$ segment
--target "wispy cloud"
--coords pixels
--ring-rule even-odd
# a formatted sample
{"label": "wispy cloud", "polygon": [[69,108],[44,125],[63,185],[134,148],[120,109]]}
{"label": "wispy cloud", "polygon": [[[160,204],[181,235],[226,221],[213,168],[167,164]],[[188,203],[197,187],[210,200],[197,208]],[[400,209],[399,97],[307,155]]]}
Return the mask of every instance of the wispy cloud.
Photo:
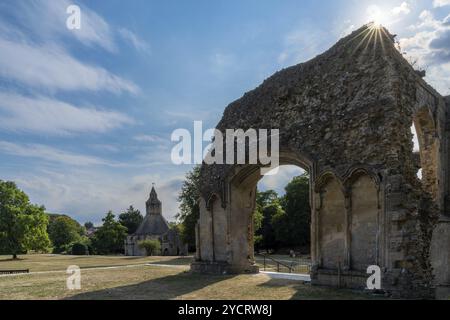
{"label": "wispy cloud", "polygon": [[84,166],[107,165],[112,165],[108,161],[95,157],[68,152],[55,148],[40,144],[23,144],[13,143],[6,141],[0,141],[0,152],[5,154],[29,158],[35,158],[47,161],[47,162],[58,163],[73,166]]}
{"label": "wispy cloud", "polygon": [[115,173],[107,173],[87,167],[72,167],[59,170],[50,170],[46,169],[20,173],[14,176],[14,180],[18,183],[19,187],[25,190],[33,202],[44,203],[49,212],[69,214],[81,222],[92,221],[96,223],[100,223],[106,212],[111,209],[117,215],[131,205],[145,213],[145,202],[148,198],[152,182],[156,183],[158,195],[163,203],[163,213],[166,218],[172,220],[178,211],[177,196],[183,180],[183,175],[176,174],[142,174],[127,176]]}
{"label": "wispy cloud", "polygon": [[121,113],[86,107],[78,107],[68,103],[40,96],[34,97],[27,97],[17,94],[0,92],[0,131],[6,131],[41,133],[63,135],[79,133],[102,133],[134,122],[130,117]]}
{"label": "wispy cloud", "polygon": [[[14,17],[16,25],[27,31],[27,34],[32,36],[42,42],[53,42],[62,39],[72,38],[77,40],[83,44],[90,47],[98,47],[114,53],[117,49],[114,40],[113,30],[105,20],[99,15],[85,6],[68,0],[30,0],[28,1],[15,1],[8,3],[2,4],[2,12],[10,16]],[[81,29],[77,30],[69,30],[66,26],[66,21],[69,16],[66,11],[68,6],[75,4],[79,5],[81,9]]]}
{"label": "wispy cloud", "polygon": [[410,4],[407,2],[402,2],[400,6],[394,7],[392,10],[393,15],[397,16],[403,14],[409,14],[411,11]]}
{"label": "wispy cloud", "polygon": [[327,44],[323,42],[324,36],[324,32],[320,30],[309,30],[302,27],[292,31],[285,36],[283,40],[283,50],[278,57],[278,62],[283,65],[303,62],[312,58],[321,52]]}
{"label": "wispy cloud", "polygon": [[274,175],[266,175],[259,181],[258,188],[263,191],[268,190],[274,190],[281,194],[284,193],[284,189],[287,184],[295,177],[300,175],[304,173],[304,170],[297,166],[293,166],[287,165],[289,166],[282,166],[278,168],[278,173]]}
{"label": "wispy cloud", "polygon": [[150,45],[145,41],[136,35],[136,34],[129,30],[125,28],[119,28],[118,31],[119,35],[126,41],[132,45],[137,51],[148,54],[151,52]]}
{"label": "wispy cloud", "polygon": [[167,140],[155,135],[149,135],[141,134],[143,135],[138,135],[133,137],[134,140],[140,142],[148,142],[152,143],[155,142],[159,142],[170,141],[168,138]]}
{"label": "wispy cloud", "polygon": [[39,46],[23,42],[20,43],[0,38],[0,76],[10,80],[14,80],[35,88],[43,88],[51,90],[87,90],[96,91],[103,90],[118,93],[125,91],[135,93],[139,90],[135,84],[119,77],[102,68],[86,64],[79,61],[74,58],[61,47],[54,45]]}
{"label": "wispy cloud", "polygon": [[450,0],[434,0],[433,5],[436,9],[438,7],[442,7],[450,5]]}
{"label": "wispy cloud", "polygon": [[430,11],[425,10],[420,14],[418,23],[409,28],[416,32],[413,36],[400,39],[400,44],[402,48],[413,60],[417,61],[418,66],[426,69],[427,73],[427,80],[437,88],[442,94],[448,94],[450,90],[450,15],[442,20],[437,20]]}

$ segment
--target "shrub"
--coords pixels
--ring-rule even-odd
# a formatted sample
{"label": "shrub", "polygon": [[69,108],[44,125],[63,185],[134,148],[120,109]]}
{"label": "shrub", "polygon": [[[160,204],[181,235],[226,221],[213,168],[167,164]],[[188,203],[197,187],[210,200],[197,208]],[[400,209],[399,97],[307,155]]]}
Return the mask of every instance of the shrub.
{"label": "shrub", "polygon": [[138,244],[140,248],[145,250],[147,255],[147,256],[151,256],[160,252],[161,250],[161,245],[159,241],[160,240],[141,240],[143,241],[139,241]]}
{"label": "shrub", "polygon": [[85,244],[77,242],[78,243],[74,243],[71,248],[71,254],[74,255],[87,255],[89,252],[88,248]]}

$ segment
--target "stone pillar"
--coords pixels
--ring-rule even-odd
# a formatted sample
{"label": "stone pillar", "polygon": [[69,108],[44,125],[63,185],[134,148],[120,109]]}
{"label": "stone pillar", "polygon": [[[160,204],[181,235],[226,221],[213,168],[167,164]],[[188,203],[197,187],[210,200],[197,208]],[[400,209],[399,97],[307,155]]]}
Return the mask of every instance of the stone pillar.
{"label": "stone pillar", "polygon": [[350,193],[352,193],[347,189],[344,194],[345,198],[345,220],[344,224],[345,232],[345,255],[343,260],[343,266],[344,270],[350,270],[352,263],[351,258],[352,236],[352,211],[351,213],[352,207],[352,201]]}
{"label": "stone pillar", "polygon": [[446,300],[450,299],[450,218],[442,216],[433,233],[431,248],[431,260],[434,276],[434,281],[436,288],[436,298]]}
{"label": "stone pillar", "polygon": [[249,233],[252,229],[252,214],[255,207],[255,196],[254,192],[249,194],[241,190],[235,189],[232,194],[233,201],[229,203],[227,208],[222,207],[220,199],[216,198],[208,207],[203,199],[201,200],[198,232],[202,236],[196,256],[199,259],[191,265],[191,271],[202,273],[225,274],[256,273],[260,270],[254,265],[253,252],[253,235],[249,236]]}
{"label": "stone pillar", "polygon": [[[200,225],[198,221],[195,227],[195,238],[196,248],[195,259],[196,261],[200,261],[201,259],[201,240],[200,229]],[[185,251],[188,252],[188,250]]]}

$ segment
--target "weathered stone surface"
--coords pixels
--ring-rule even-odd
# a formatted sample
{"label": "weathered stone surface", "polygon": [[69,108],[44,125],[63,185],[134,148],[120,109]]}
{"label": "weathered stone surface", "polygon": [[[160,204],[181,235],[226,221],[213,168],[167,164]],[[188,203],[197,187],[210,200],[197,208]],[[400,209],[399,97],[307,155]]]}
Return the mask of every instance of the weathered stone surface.
{"label": "weathered stone surface", "polygon": [[[396,296],[409,297],[431,297],[435,286],[448,286],[448,269],[436,268],[434,281],[430,250],[434,229],[439,217],[450,214],[450,173],[448,159],[450,144],[449,97],[444,98],[427,84],[415,71],[395,47],[394,38],[386,29],[367,25],[341,40],[329,50],[308,62],[278,72],[257,88],[228,106],[217,128],[224,133],[226,129],[280,129],[281,164],[298,165],[309,171],[311,178],[312,238],[313,282],[332,285],[338,283],[354,287],[361,287],[362,276],[357,286],[350,278],[352,272],[361,272],[372,262],[383,269],[383,289]],[[254,264],[251,218],[255,203],[256,182],[261,178],[259,165],[203,165],[201,175],[201,215],[198,228],[198,251],[195,270],[206,270],[209,264],[224,263],[236,270],[249,271]],[[414,122],[419,136],[420,154],[413,154],[411,127]],[[445,237],[435,236],[435,245],[449,251],[450,244],[442,242]],[[417,179],[418,162],[424,173],[422,180]]]}

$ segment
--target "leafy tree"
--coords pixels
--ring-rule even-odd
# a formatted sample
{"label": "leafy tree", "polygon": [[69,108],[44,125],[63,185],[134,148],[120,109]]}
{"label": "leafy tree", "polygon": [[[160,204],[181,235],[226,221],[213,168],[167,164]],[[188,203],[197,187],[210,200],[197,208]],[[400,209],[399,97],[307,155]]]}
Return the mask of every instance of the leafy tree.
{"label": "leafy tree", "polygon": [[286,194],[281,200],[281,204],[286,214],[278,216],[274,226],[276,230],[277,240],[284,246],[308,246],[310,243],[310,233],[311,211],[309,203],[309,176],[307,174],[294,178],[285,188]]}
{"label": "leafy tree", "polygon": [[261,192],[257,192],[256,199],[256,204],[262,208],[263,208],[273,203],[279,199],[277,192],[273,190],[266,190],[268,191]]}
{"label": "leafy tree", "polygon": [[43,206],[39,207],[31,204],[28,197],[23,191],[19,190],[14,182],[7,182],[0,180],[0,251],[6,254],[11,254],[15,260],[18,254],[31,250],[46,252],[50,244],[47,232],[48,219]]}
{"label": "leafy tree", "polygon": [[99,254],[104,254],[119,253],[123,252],[124,245],[124,241],[127,235],[127,228],[114,219],[115,217],[111,210],[106,215],[106,217],[102,219],[103,224],[97,231],[94,235],[91,241],[95,252]]}
{"label": "leafy tree", "polygon": [[84,243],[80,242],[75,242],[77,243],[73,243],[71,247],[71,254],[74,255],[85,255],[89,254],[88,246]]}
{"label": "leafy tree", "polygon": [[80,240],[84,232],[84,230],[78,222],[71,218],[65,215],[50,215],[50,222],[48,226],[48,233],[51,240],[53,244],[55,253],[59,253],[63,252],[66,247],[72,243]]}
{"label": "leafy tree", "polygon": [[91,222],[89,221],[85,223],[84,226],[86,230],[88,230],[94,228],[94,224]]}
{"label": "leafy tree", "polygon": [[156,240],[152,240],[148,239],[149,240],[143,240],[138,242],[138,245],[140,248],[145,250],[147,255],[150,256],[156,254],[161,251],[161,245],[160,241]]}
{"label": "leafy tree", "polygon": [[282,217],[285,213],[278,200],[278,199],[272,202],[265,207],[262,212],[263,214],[263,221],[262,226],[260,230],[260,235],[262,236],[262,240],[260,244],[266,251],[277,250],[279,246],[279,242],[277,238],[277,231],[275,227],[279,217]]}
{"label": "leafy tree", "polygon": [[128,234],[132,234],[136,232],[137,229],[142,222],[143,221],[143,217],[139,210],[133,208],[135,207],[131,206],[127,209],[127,210],[119,215],[119,221],[122,225],[126,227],[128,231]]}
{"label": "leafy tree", "polygon": [[263,248],[267,251],[275,248],[275,239],[274,232],[272,226],[272,215],[274,211],[270,206],[276,203],[279,206],[278,198],[278,194],[273,190],[267,190],[269,191],[261,192],[257,191],[256,200],[256,206],[255,211],[253,215],[254,231],[255,233],[254,237],[255,247],[257,251]]}
{"label": "leafy tree", "polygon": [[181,235],[182,241],[188,244],[190,250],[195,251],[195,228],[200,215],[200,209],[198,201],[200,196],[199,188],[200,176],[200,166],[195,166],[193,170],[187,173],[186,178],[181,189],[178,199],[180,203],[180,211],[177,217],[181,222],[182,227],[182,231]]}

